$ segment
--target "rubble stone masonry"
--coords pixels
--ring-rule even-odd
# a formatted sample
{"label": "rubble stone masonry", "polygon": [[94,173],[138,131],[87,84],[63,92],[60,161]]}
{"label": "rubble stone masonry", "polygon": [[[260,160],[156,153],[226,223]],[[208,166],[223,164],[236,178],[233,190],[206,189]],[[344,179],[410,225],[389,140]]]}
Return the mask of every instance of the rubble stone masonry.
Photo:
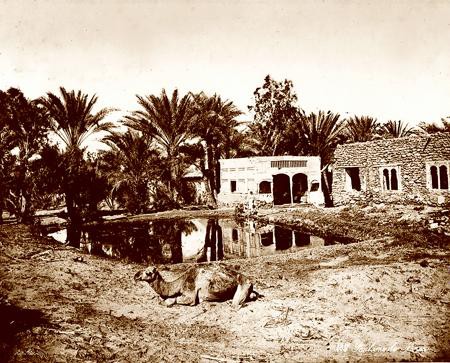
{"label": "rubble stone masonry", "polygon": [[437,133],[430,135],[416,135],[404,138],[386,139],[339,145],[335,151],[333,171],[333,199],[335,206],[357,202],[396,203],[414,203],[436,205],[450,205],[450,191],[449,187],[450,165],[450,133]]}

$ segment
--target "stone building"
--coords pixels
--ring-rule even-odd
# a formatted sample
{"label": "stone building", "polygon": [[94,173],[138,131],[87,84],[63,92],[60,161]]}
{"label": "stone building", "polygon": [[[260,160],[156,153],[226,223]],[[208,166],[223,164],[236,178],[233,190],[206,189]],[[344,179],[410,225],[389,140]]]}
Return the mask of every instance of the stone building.
{"label": "stone building", "polygon": [[335,206],[358,201],[392,202],[393,203],[412,202],[435,205],[450,204],[449,176],[450,164],[450,133],[438,133],[430,135],[417,135],[403,138],[387,139],[340,145],[335,150],[333,172],[333,199]]}
{"label": "stone building", "polygon": [[232,205],[244,202],[249,198],[253,198],[257,204],[267,204],[274,205],[301,203],[309,203],[318,205],[324,203],[324,198],[321,187],[320,157],[312,156],[307,157],[297,156],[271,156],[267,157],[257,157],[226,159],[220,159],[220,192],[217,197],[220,205]]}

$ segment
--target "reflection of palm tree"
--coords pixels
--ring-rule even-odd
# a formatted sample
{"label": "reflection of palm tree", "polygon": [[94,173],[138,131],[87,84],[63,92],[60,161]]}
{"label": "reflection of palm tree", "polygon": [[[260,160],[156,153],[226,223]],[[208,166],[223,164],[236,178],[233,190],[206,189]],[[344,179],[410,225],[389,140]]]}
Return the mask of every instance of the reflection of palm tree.
{"label": "reflection of palm tree", "polygon": [[209,219],[207,224],[205,237],[205,241],[201,256],[197,260],[197,262],[205,262],[208,260],[207,251],[210,247],[210,261],[215,261],[222,260],[224,256],[223,249],[222,233],[222,229],[217,219]]}
{"label": "reflection of palm tree", "polygon": [[176,189],[177,183],[177,178],[182,172],[183,167],[180,157],[180,147],[185,143],[188,138],[190,133],[191,117],[192,113],[191,106],[191,99],[190,95],[186,95],[180,99],[175,89],[170,100],[163,88],[160,97],[152,95],[145,97],[137,96],[139,105],[142,107],[142,110],[135,111],[130,115],[126,117],[126,125],[152,137],[160,148],[163,154],[166,159],[168,172],[168,186],[172,201],[177,203],[178,193]]}

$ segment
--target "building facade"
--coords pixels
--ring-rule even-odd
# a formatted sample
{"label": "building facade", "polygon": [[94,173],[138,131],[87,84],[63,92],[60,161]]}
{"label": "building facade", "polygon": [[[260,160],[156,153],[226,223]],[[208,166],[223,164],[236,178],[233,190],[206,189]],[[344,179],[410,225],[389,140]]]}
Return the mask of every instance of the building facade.
{"label": "building facade", "polygon": [[308,157],[294,156],[273,156],[269,157],[256,157],[229,159],[220,159],[220,192],[218,196],[218,203],[223,206],[230,206],[244,202],[250,197],[254,199],[256,203],[275,205],[305,203],[319,205],[324,204],[324,197],[322,192],[321,183],[320,157],[312,156]]}
{"label": "building facade", "polygon": [[386,139],[340,145],[335,150],[333,172],[333,201],[336,206],[359,201],[365,202],[369,201],[395,203],[405,203],[409,202],[434,205],[450,205],[449,175],[450,165],[450,133],[439,133],[428,135],[416,135],[404,138]]}

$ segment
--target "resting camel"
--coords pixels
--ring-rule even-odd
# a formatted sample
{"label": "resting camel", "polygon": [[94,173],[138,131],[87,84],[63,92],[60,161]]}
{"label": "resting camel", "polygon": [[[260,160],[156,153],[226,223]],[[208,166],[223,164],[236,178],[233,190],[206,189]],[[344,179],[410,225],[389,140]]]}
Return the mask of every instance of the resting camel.
{"label": "resting camel", "polygon": [[258,296],[257,292],[253,292],[253,285],[247,277],[227,267],[213,264],[214,265],[199,265],[191,267],[179,277],[172,281],[165,281],[155,266],[151,266],[142,271],[137,272],[134,277],[134,281],[146,281],[161,298],[165,300],[165,304],[169,306],[174,304],[193,305],[203,301],[224,301],[232,299],[232,305],[237,306],[243,305],[246,300]]}

